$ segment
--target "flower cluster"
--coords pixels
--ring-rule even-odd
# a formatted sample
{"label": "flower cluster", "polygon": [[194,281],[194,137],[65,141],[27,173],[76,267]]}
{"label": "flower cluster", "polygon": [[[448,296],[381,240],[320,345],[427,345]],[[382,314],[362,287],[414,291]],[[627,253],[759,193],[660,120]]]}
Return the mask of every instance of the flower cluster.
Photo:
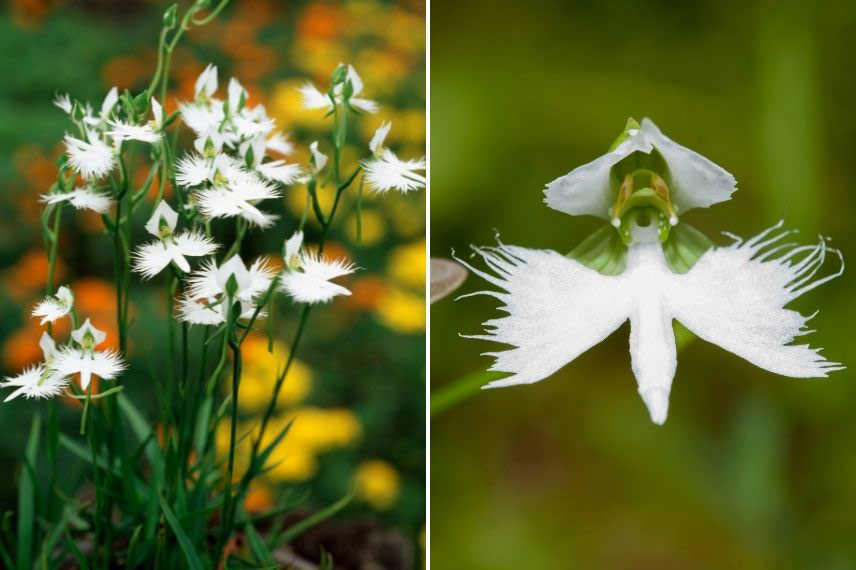
{"label": "flower cluster", "polygon": [[[65,344],[59,346],[48,331],[43,332],[39,344],[45,357],[42,362],[27,368],[17,376],[5,378],[0,387],[15,388],[4,401],[11,400],[22,395],[28,398],[50,398],[64,392],[75,374],[80,374],[80,386],[86,392],[94,375],[106,380],[112,380],[124,370],[125,364],[121,356],[112,349],[98,350],[98,346],[106,340],[106,333],[95,328],[87,317],[83,325],[73,330]],[[55,295],[48,296],[35,307],[32,313],[33,317],[42,317],[41,324],[52,323],[69,316],[75,322],[73,293],[67,286],[61,286]]]}
{"label": "flower cluster", "polygon": [[486,333],[474,337],[511,345],[512,349],[490,354],[496,358],[491,370],[512,373],[486,387],[534,383],[549,376],[599,342],[629,319],[631,364],[639,392],[655,424],[666,422],[670,390],[678,362],[672,320],[677,320],[696,335],[731,352],[768,371],[791,377],[822,377],[843,367],[805,344],[791,344],[796,337],[810,333],[805,324],[811,319],[785,307],[790,301],[842,274],[843,269],[817,278],[829,254],[842,258],[821,239],[815,246],[797,246],[782,239],[795,232],[779,232],[782,222],[747,241],[730,235],[735,243],[715,248],[701,233],[678,220],[678,213],[728,200],[737,187],[734,177],[709,160],[669,139],[647,118],[639,125],[632,121],[609,153],[549,183],[545,191],[548,206],[573,215],[589,214],[607,219],[613,228],[605,227],[567,256],[555,252],[504,245],[474,249],[491,269],[484,272],[463,261],[468,268],[502,290],[479,292],[499,299],[507,316],[485,321]]}

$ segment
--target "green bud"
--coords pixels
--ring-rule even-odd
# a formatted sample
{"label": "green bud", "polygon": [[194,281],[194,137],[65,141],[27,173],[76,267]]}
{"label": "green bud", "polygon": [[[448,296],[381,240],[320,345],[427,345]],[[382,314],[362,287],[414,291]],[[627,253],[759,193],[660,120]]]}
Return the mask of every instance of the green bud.
{"label": "green bud", "polygon": [[233,299],[238,289],[238,283],[236,278],[234,274],[230,274],[225,286],[227,296]]}
{"label": "green bud", "polygon": [[336,69],[332,72],[331,77],[331,84],[336,85],[344,82],[347,75],[347,67],[343,64],[339,64]]}
{"label": "green bud", "polygon": [[149,103],[149,99],[146,92],[138,94],[134,99],[134,106],[137,114],[143,114],[147,110]]}
{"label": "green bud", "polygon": [[245,155],[245,160],[246,166],[250,169],[254,169],[254,154],[252,145],[249,145],[247,151]]}
{"label": "green bud", "polygon": [[163,24],[165,29],[170,30],[176,26],[177,22],[177,16],[178,4],[176,3],[168,7],[163,16]]}
{"label": "green bud", "polygon": [[84,107],[79,101],[75,100],[74,103],[71,115],[73,120],[78,123],[82,122],[85,116],[85,112]]}
{"label": "green bud", "polygon": [[344,84],[343,97],[345,101],[349,100],[353,93],[353,86],[351,80],[347,79]]}

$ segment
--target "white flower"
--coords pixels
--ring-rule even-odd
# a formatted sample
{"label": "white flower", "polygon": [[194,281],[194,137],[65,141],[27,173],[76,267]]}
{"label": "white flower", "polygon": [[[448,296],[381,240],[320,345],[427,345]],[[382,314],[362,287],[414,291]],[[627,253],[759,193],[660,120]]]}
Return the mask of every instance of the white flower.
{"label": "white flower", "polygon": [[205,98],[210,98],[216,91],[218,86],[217,67],[210,63],[209,63],[203,71],[198,77],[195,84],[195,96],[198,100],[201,94]]}
{"label": "white flower", "polygon": [[209,238],[202,233],[193,231],[174,233],[177,222],[178,215],[163,199],[154,211],[145,227],[148,232],[158,238],[137,248],[134,253],[134,270],[142,274],[144,279],[148,279],[159,273],[173,261],[184,273],[190,272],[190,266],[185,257],[194,257],[210,255],[217,249],[217,245]]}
{"label": "white flower", "polygon": [[[376,113],[380,107],[375,101],[357,97],[363,91],[363,82],[352,65],[348,65],[346,80],[350,80],[352,87],[352,93],[348,101],[351,106],[357,109],[370,113]],[[308,82],[298,89],[302,95],[304,107],[308,109],[325,109],[329,110],[333,108],[333,103],[327,94],[321,92],[312,84]],[[344,83],[334,86],[334,96],[338,104],[345,103],[343,93]]]}
{"label": "white flower", "polygon": [[292,184],[298,180],[302,174],[302,168],[297,164],[286,164],[284,160],[274,160],[257,165],[256,170],[267,180],[279,182],[284,185],[288,185]]}
{"label": "white flower", "polygon": [[179,109],[183,122],[198,135],[212,130],[216,131],[225,119],[225,114],[222,102],[216,99],[205,103],[196,102],[179,104]]}
{"label": "white flower", "polygon": [[99,213],[106,213],[110,208],[113,202],[109,195],[95,190],[89,187],[77,188],[69,192],[42,195],[41,200],[46,203],[51,204],[55,204],[61,202],[69,202],[74,208],[89,210]]}
{"label": "white flower", "polygon": [[670,177],[669,186],[662,186],[671,203],[670,222],[674,226],[678,221],[677,215],[695,207],[706,207],[727,200],[736,189],[736,180],[731,174],[699,154],[676,143],[662,134],[653,122],[645,118],[638,129],[627,130],[627,137],[611,151],[589,163],[579,167],[548,184],[545,190],[545,203],[552,208],[573,215],[591,215],[607,219],[616,225],[622,212],[614,211],[617,195],[610,183],[610,171],[618,162],[636,152],[650,155],[655,148],[665,161]]}
{"label": "white flower", "polygon": [[134,140],[155,144],[161,140],[162,133],[154,128],[151,124],[138,125],[118,120],[117,121],[109,120],[108,123],[113,129],[107,133],[117,141]]}
{"label": "white flower", "polygon": [[113,169],[115,162],[113,151],[111,147],[95,136],[90,136],[90,143],[66,134],[64,140],[67,147],[67,153],[72,167],[86,179],[95,179],[103,177]]}
{"label": "white flower", "polygon": [[383,122],[372,137],[369,146],[375,156],[362,162],[369,188],[379,193],[384,193],[392,189],[396,189],[404,193],[425,187],[427,180],[424,176],[414,171],[427,169],[425,159],[403,161],[398,158],[393,151],[382,145],[391,127],[391,122]]}
{"label": "white flower", "polygon": [[780,240],[792,232],[776,233],[782,222],[751,239],[708,250],[686,274],[673,273],[667,266],[654,224],[639,226],[640,217],[632,221],[633,241],[629,247],[625,272],[608,277],[556,252],[501,245],[495,248],[475,248],[493,272],[487,272],[466,266],[502,290],[479,292],[499,299],[506,316],[485,322],[486,334],[476,337],[511,345],[512,349],[488,354],[496,358],[491,370],[509,372],[512,376],[492,382],[486,388],[534,383],[549,376],[630,320],[630,343],[631,363],[641,396],[656,424],[666,421],[669,394],[677,363],[672,321],[676,319],[696,335],[727,350],[768,371],[794,378],[826,377],[829,372],[844,368],[838,363],[829,361],[806,344],[790,344],[795,338],[812,332],[804,326],[810,318],[784,307],[795,298],[841,274],[844,268],[831,275],[815,278],[828,253],[841,254],[828,248],[822,240],[817,245],[796,247]]}
{"label": "white flower", "polygon": [[199,155],[193,154],[189,154],[180,158],[176,163],[176,180],[180,186],[191,187],[197,186],[208,180],[212,174],[211,170],[211,166],[207,160]]}
{"label": "white flower", "polygon": [[224,155],[219,155],[224,159],[214,167],[214,187],[196,191],[197,202],[201,212],[209,218],[240,216],[252,224],[264,228],[268,227],[276,220],[275,216],[261,212],[255,205],[258,201],[280,197],[280,193],[276,188],[266,183],[255,174],[241,167],[237,162]]}
{"label": "white flower", "polygon": [[230,112],[234,114],[239,112],[245,105],[248,95],[247,91],[243,87],[237,79],[233,77],[230,80],[228,87],[228,99],[227,99]]}
{"label": "white flower", "polygon": [[318,146],[318,141],[315,141],[310,144],[310,149],[312,157],[312,161],[315,173],[317,173],[324,168],[328,160],[327,155],[319,151]]}
{"label": "white flower", "polygon": [[218,324],[226,321],[229,308],[226,287],[230,277],[234,276],[236,284],[235,298],[241,305],[241,319],[249,319],[255,311],[255,300],[268,289],[274,273],[262,259],[256,260],[248,269],[240,257],[235,255],[219,267],[214,259],[203,262],[203,267],[192,274],[188,282],[189,288],[188,292],[181,300],[179,306],[179,315],[181,320],[196,324]]}
{"label": "white flower", "polygon": [[285,244],[285,270],[280,279],[280,288],[297,302],[312,304],[323,302],[328,302],[338,295],[350,295],[350,290],[329,281],[335,278],[355,272],[356,267],[351,263],[343,259],[331,260],[323,259],[320,255],[310,252],[302,251],[302,244],[303,236],[302,232],[296,232]]}
{"label": "white flower", "polygon": [[81,386],[84,391],[88,388],[93,374],[105,380],[112,380],[125,369],[125,363],[119,354],[114,350],[98,351],[94,349],[105,340],[107,334],[92,326],[88,318],[82,326],[70,334],[77,346],[68,345],[60,348],[56,355],[49,361],[48,368],[55,373],[67,376],[80,372]]}
{"label": "white flower", "polygon": [[65,286],[60,286],[55,295],[48,295],[39,303],[35,307],[32,312],[32,317],[42,317],[40,324],[43,325],[48,322],[52,323],[68,314],[72,310],[74,298],[70,289]]}
{"label": "white flower", "polygon": [[50,363],[56,354],[56,347],[55,343],[48,333],[44,332],[40,340],[39,344],[42,349],[46,362],[27,368],[20,374],[14,377],[7,377],[0,384],[0,388],[10,387],[17,388],[4,399],[5,403],[23,394],[27,398],[49,398],[61,393],[69,382],[68,376],[56,372],[50,369]]}
{"label": "white flower", "polygon": [[66,93],[57,93],[53,101],[54,105],[64,111],[65,113],[70,114],[73,109],[73,105],[68,94]]}

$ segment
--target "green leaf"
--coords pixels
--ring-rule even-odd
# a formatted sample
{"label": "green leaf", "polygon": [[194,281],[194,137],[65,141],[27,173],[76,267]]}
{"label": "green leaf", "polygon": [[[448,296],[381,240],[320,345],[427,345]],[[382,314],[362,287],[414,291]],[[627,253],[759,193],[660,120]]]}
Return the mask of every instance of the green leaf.
{"label": "green leaf", "polygon": [[267,566],[275,565],[268,548],[252,524],[248,522],[244,527],[246,535],[248,539],[249,545],[258,563]]}
{"label": "green leaf", "polygon": [[163,497],[159,495],[159,499],[162,510],[167,521],[174,533],[184,554],[188,564],[192,570],[203,570],[203,566],[194,546],[191,542],[182,526]]}
{"label": "green leaf", "polygon": [[[35,487],[36,483],[30,470],[24,468],[21,472],[18,501],[18,521],[17,566],[19,570],[31,570],[33,565],[32,553],[35,528],[34,521],[35,499]],[[33,418],[29,437],[26,445],[25,456],[25,461],[31,466],[35,464],[38,451],[41,419],[38,411]]]}
{"label": "green leaf", "polygon": [[163,459],[161,451],[156,442],[155,438],[151,438],[152,430],[148,423],[142,414],[130,401],[124,394],[118,394],[117,399],[120,409],[124,414],[133,432],[140,442],[149,440],[145,450],[146,455],[152,466],[156,469],[158,474],[162,473]]}
{"label": "green leaf", "polygon": [[282,532],[276,538],[274,544],[288,543],[296,538],[306,531],[334,515],[350,503],[354,496],[354,489],[351,489],[344,497],[327,507],[311,515]]}

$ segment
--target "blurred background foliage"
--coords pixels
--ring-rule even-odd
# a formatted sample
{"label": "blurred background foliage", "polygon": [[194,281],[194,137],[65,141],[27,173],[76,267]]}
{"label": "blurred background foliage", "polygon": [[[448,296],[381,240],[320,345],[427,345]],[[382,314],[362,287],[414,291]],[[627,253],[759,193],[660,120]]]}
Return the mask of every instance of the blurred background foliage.
{"label": "blurred background foliage", "polygon": [[[327,252],[331,257],[348,256],[361,268],[346,284],[354,294],[315,312],[305,342],[281,394],[279,423],[297,417],[293,430],[277,451],[279,464],[248,498],[247,509],[259,513],[286,499],[309,509],[331,504],[356,484],[357,500],[340,516],[346,526],[337,533],[362,537],[375,526],[398,534],[403,551],[418,552],[424,531],[425,460],[424,456],[425,196],[422,192],[404,196],[393,192],[381,199],[365,195],[362,212],[362,244],[355,244],[354,200],[347,201]],[[166,2],[148,0],[104,1],[12,0],[0,15],[0,164],[3,189],[0,204],[0,349],[3,373],[10,374],[39,359],[40,326],[27,315],[43,292],[47,269],[38,223],[39,197],[53,182],[67,118],[50,103],[57,89],[98,105],[111,85],[138,91],[147,85],[155,66],[157,36]],[[193,29],[173,55],[173,89],[164,105],[170,113],[178,100],[192,99],[194,80],[209,60],[219,66],[221,89],[232,74],[250,91],[249,105],[262,101],[299,149],[291,159],[307,163],[309,142],[320,138],[327,149],[330,125],[321,111],[303,111],[296,87],[308,80],[324,86],[339,61],[352,62],[366,83],[365,95],[381,102],[382,112],[355,121],[345,162],[352,164],[367,152],[365,145],[382,119],[394,122],[389,141],[408,155],[425,153],[425,8],[422,0],[373,0],[319,1],[233,0],[225,12],[206,27]],[[100,217],[66,213],[61,234],[58,282],[71,284],[80,311],[116,340],[111,250]],[[151,410],[156,408],[151,379],[160,374],[165,347],[163,279],[157,278],[134,289],[129,354],[131,369],[123,378],[128,392]],[[283,366],[299,312],[284,300],[275,321],[277,344],[270,355],[264,335],[248,339],[241,401],[248,428],[270,396],[276,372]],[[0,408],[0,478],[13,482],[31,416],[42,404],[20,400]],[[297,186],[287,189],[278,209],[283,219],[273,230],[252,233],[245,241],[244,260],[268,254],[277,262],[283,239],[291,234],[304,208],[305,188]],[[0,487],[0,512],[13,508],[16,489],[11,483]],[[68,458],[67,481],[82,480],[87,469]],[[75,434],[79,412],[67,407],[61,417]],[[141,207],[136,232],[140,232],[151,207]],[[311,220],[306,241],[315,241],[319,227]],[[339,564],[346,562],[333,545],[325,544]],[[333,188],[320,193],[329,210]]]}
{"label": "blurred background foliage", "polygon": [[[508,3],[489,11],[482,2],[435,0],[432,4],[431,97],[432,118],[431,255],[449,257],[452,248],[465,255],[469,244],[492,244],[496,230],[507,243],[566,252],[603,223],[593,218],[573,218],[545,207],[541,190],[547,182],[602,154],[622,129],[628,116],[652,118],[668,136],[717,162],[735,175],[740,188],[731,201],[682,217],[721,244],[723,229],[749,238],[782,217],[809,242],[820,231],[853,263],[856,247],[852,182],[854,136],[856,2],[848,1],[558,1]],[[820,380],[788,380],[763,371],[721,349],[697,340],[681,351],[668,421],[663,428],[652,424],[638,395],[629,364],[628,325],[541,384],[483,392],[431,419],[431,555],[435,568],[500,569],[795,568],[856,569],[856,543],[853,539],[856,504],[856,386],[853,368]],[[490,364],[480,353],[499,346],[456,336],[478,330],[482,321],[498,315],[489,297],[454,301],[450,297],[431,306],[432,391]],[[845,275],[793,304],[805,314],[820,308],[809,341],[831,358],[853,366],[854,272],[848,269]],[[486,288],[478,277],[470,276],[460,293]]]}

